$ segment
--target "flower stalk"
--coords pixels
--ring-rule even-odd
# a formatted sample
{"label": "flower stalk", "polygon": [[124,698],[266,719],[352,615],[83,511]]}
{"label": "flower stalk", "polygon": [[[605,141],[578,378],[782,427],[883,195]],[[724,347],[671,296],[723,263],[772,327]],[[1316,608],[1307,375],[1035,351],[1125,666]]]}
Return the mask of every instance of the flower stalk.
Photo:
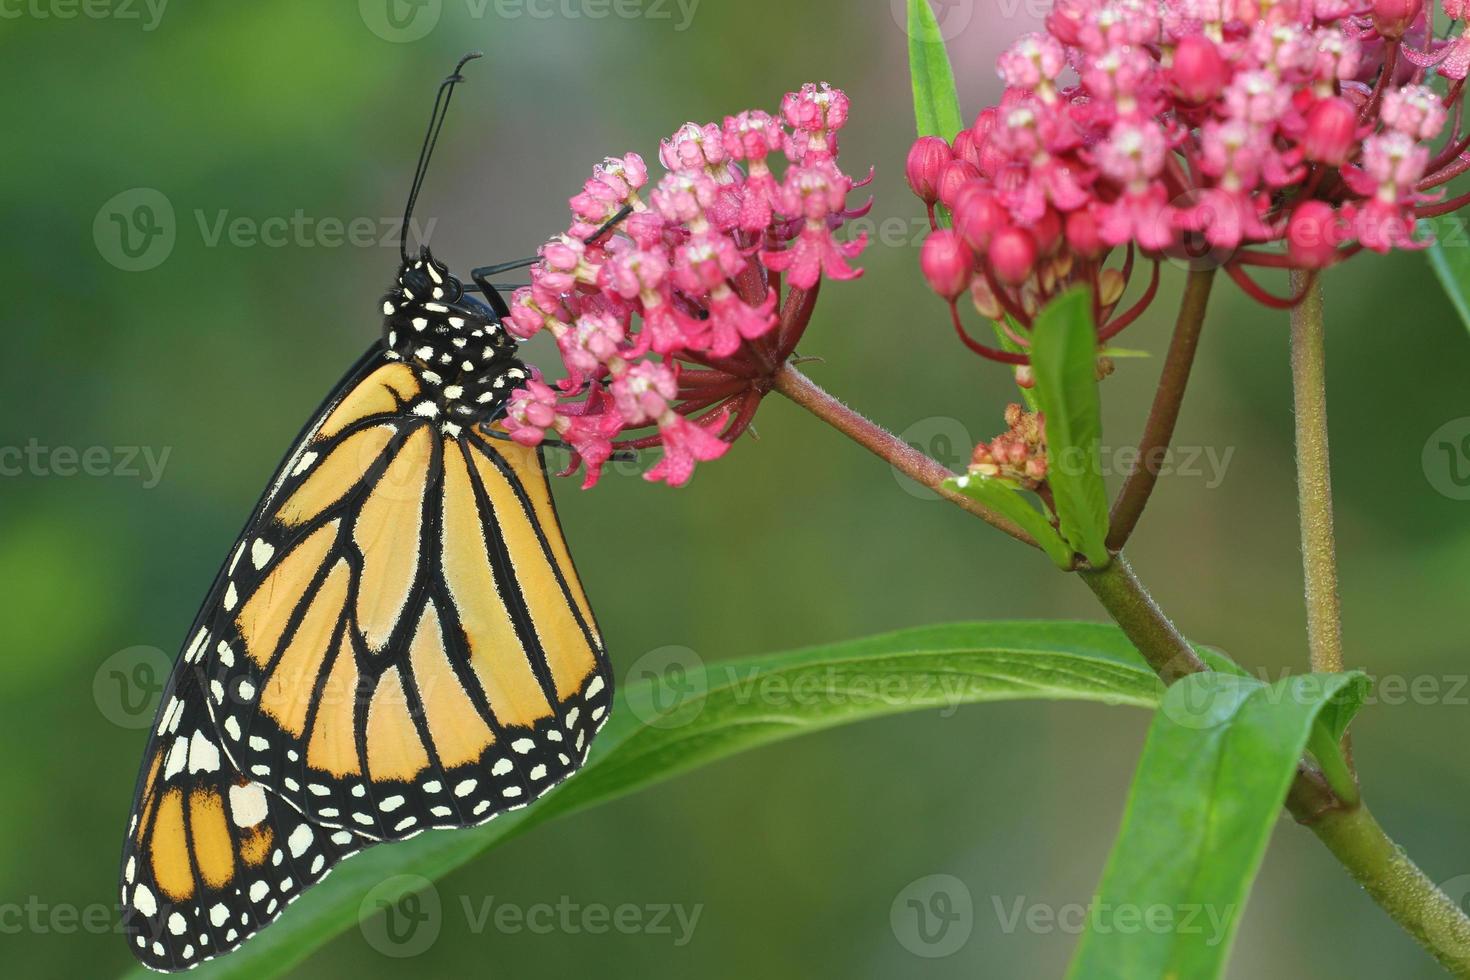
{"label": "flower stalk", "polygon": [[1172,339],[1159,384],[1134,463],[1112,509],[1108,547],[1115,552],[1122,549],[1131,535],[1156,485],[1165,454],[1170,446],[1197,349],[1215,276],[1214,269],[1192,271],[1187,280]]}
{"label": "flower stalk", "polygon": [[1293,286],[1305,290],[1305,298],[1292,312],[1291,361],[1295,413],[1296,457],[1310,661],[1314,672],[1341,672],[1344,668],[1340,602],[1336,562],[1325,384],[1325,346],[1322,290],[1319,283],[1304,287],[1305,274],[1293,273]]}

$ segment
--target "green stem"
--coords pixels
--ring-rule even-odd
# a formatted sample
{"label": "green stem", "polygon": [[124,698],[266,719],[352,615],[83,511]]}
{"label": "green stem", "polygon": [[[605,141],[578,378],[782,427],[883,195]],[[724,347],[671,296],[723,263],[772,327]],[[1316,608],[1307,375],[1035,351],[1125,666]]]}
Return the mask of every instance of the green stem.
{"label": "green stem", "polygon": [[1175,331],[1162,370],[1159,384],[1132,467],[1112,509],[1107,546],[1116,553],[1128,541],[1155,487],[1174,433],[1205,318],[1215,270],[1192,271],[1187,280],[1176,321]]}
{"label": "green stem", "polygon": [[1340,672],[1344,669],[1340,603],[1336,562],[1325,384],[1326,368],[1322,288],[1319,283],[1309,283],[1300,272],[1293,273],[1293,290],[1305,290],[1304,300],[1292,311],[1291,360],[1295,412],[1296,456],[1310,660],[1313,671]]}
{"label": "green stem", "polygon": [[1419,942],[1454,976],[1470,978],[1470,922],[1460,905],[1424,874],[1386,834],[1365,805],[1324,814],[1311,828],[1380,907]]}

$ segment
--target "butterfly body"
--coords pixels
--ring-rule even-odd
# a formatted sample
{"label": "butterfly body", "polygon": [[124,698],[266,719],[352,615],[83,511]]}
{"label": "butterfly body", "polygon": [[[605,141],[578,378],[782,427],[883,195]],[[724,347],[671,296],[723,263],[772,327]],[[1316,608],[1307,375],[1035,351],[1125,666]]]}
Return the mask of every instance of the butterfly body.
{"label": "butterfly body", "polygon": [[164,971],[184,968],[237,946],[341,860],[369,846],[433,829],[471,826],[531,802],[578,768],[609,710],[612,682],[600,634],[562,537],[540,451],[503,439],[495,426],[511,393],[531,376],[493,310],[476,300],[427,251],[405,264],[383,302],[384,332],[313,417],[275,475],[211,589],[165,692],[145,757],[124,852],[122,884],[125,929],[144,964]]}

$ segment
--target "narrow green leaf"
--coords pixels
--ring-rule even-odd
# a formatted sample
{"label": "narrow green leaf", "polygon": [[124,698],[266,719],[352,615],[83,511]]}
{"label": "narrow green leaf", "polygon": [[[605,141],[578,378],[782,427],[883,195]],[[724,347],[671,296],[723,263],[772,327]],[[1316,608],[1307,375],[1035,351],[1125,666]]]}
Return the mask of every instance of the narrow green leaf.
{"label": "narrow green leaf", "polygon": [[1037,399],[1045,415],[1048,456],[1048,476],[1063,537],[1095,567],[1104,567],[1110,560],[1105,543],[1108,526],[1108,506],[1100,459],[1101,413],[1096,374],[1096,333],[1091,310],[1091,295],[1082,287],[1066,292],[1046,307],[1037,318],[1033,328],[1032,361]]}
{"label": "narrow green leaf", "polygon": [[964,126],[952,69],[940,28],[928,0],[908,0],[907,32],[909,36],[909,58],[918,136],[940,136],[951,142]]}
{"label": "narrow green leaf", "polygon": [[1443,288],[1466,328],[1470,330],[1470,295],[1466,295],[1470,287],[1470,250],[1462,238],[1456,247],[1447,248],[1441,241],[1435,241],[1426,252],[1431,266],[1438,277]]}
{"label": "narrow green leaf", "polygon": [[1123,822],[1068,976],[1074,980],[1103,980],[1142,977],[1177,977],[1204,980],[1221,976],[1253,880],[1307,740],[1325,707],[1336,702],[1338,712],[1362,700],[1362,674],[1314,674],[1294,676],[1269,686],[1251,678],[1215,673],[1188,676],[1169,689],[1156,715],[1137,770]]}
{"label": "narrow green leaf", "polygon": [[1063,541],[1044,514],[1031,505],[1018,488],[1002,480],[967,474],[945,481],[945,485],[955,491],[979,501],[1008,517],[1031,535],[1058,566],[1064,569],[1072,568],[1074,555],[1072,549]]}
{"label": "narrow green leaf", "polygon": [[[962,704],[1025,699],[1081,700],[1140,706],[1156,705],[1163,688],[1119,629],[1093,624],[1000,622],[929,627],[797,651],[689,667],[675,686],[664,680],[625,685],[618,693],[617,706],[582,772],[532,806],[472,830],[428,832],[403,843],[375,847],[346,861],[325,880],[305,893],[279,920],[238,950],[201,966],[191,977],[262,979],[283,973],[333,937],[354,927],[369,891],[375,900],[393,900],[384,890],[400,881],[405,890],[445,875],[484,852],[556,816],[584,809],[734,753],[821,729],[879,716],[924,709],[952,710]],[[139,967],[130,977],[153,977]]]}
{"label": "narrow green leaf", "polygon": [[[1007,352],[1024,354],[1030,352],[1016,341],[1007,329],[1006,324],[999,320],[991,320],[999,348]],[[1017,390],[1028,410],[1034,412],[1038,410],[1038,403],[1034,388],[1026,388],[1018,386]],[[1019,326],[1010,315],[1005,314],[1011,329],[1019,331]]]}

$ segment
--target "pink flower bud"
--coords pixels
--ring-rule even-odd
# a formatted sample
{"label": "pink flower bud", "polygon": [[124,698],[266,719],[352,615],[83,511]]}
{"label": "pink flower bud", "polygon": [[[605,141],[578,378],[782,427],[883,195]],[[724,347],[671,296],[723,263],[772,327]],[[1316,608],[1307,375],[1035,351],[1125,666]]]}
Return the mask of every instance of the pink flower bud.
{"label": "pink flower bud", "polygon": [[1302,143],[1306,158],[1313,161],[1341,167],[1350,157],[1355,143],[1358,115],[1352,104],[1342,97],[1329,97],[1318,101],[1307,114],[1307,128]]}
{"label": "pink flower bud", "polygon": [[1105,252],[1106,246],[1101,237],[1096,217],[1090,209],[1082,209],[1069,213],[1065,226],[1065,233],[1067,242],[1072,251],[1085,259],[1096,259]]}
{"label": "pink flower bud", "polygon": [[1037,221],[1032,224],[1030,231],[1041,254],[1046,255],[1051,255],[1062,241],[1063,227],[1061,216],[1053,209],[1048,209]]}
{"label": "pink flower bud", "polygon": [[906,166],[906,175],[910,186],[916,195],[928,205],[933,205],[938,199],[939,182],[945,168],[955,157],[946,140],[936,136],[926,136],[918,139],[909,150]]}
{"label": "pink flower bud", "polygon": [[981,177],[979,169],[974,165],[962,160],[953,160],[943,169],[938,189],[940,203],[952,208],[960,189],[968,183]]}
{"label": "pink flower bud", "polygon": [[1442,7],[1447,17],[1452,20],[1466,20],[1469,13],[1470,15],[1470,0],[1442,0]]}
{"label": "pink flower bud", "polygon": [[1374,25],[1380,35],[1387,40],[1393,41],[1401,39],[1422,10],[1425,0],[1373,0],[1372,11]]}
{"label": "pink flower bud", "polygon": [[1174,90],[1182,100],[1193,105],[1202,105],[1218,97],[1230,82],[1232,71],[1230,66],[1210,39],[1202,35],[1191,35],[1183,38],[1175,50],[1173,64],[1169,71],[1169,80]]}
{"label": "pink flower bud", "polygon": [[959,131],[953,142],[953,158],[967,161],[978,166],[980,162],[979,150],[972,130],[967,129]]}
{"label": "pink flower bud", "polygon": [[988,247],[995,232],[1009,223],[1009,213],[989,188],[977,181],[963,186],[954,199],[954,228],[969,246],[978,254],[983,253]]}
{"label": "pink flower bud", "polygon": [[953,300],[967,289],[973,272],[974,256],[956,233],[947,229],[941,229],[931,233],[925,241],[921,250],[920,263],[922,273],[931,289],[947,300]]}
{"label": "pink flower bud", "polygon": [[987,261],[999,281],[1006,285],[1019,286],[1031,276],[1038,254],[1037,243],[1027,231],[1012,227],[1001,230],[994,236],[987,251]]}
{"label": "pink flower bud", "polygon": [[1289,257],[1298,267],[1306,269],[1322,269],[1332,264],[1338,258],[1337,249],[1343,238],[1342,228],[1336,211],[1328,203],[1309,199],[1298,206],[1290,218],[1287,232]]}

